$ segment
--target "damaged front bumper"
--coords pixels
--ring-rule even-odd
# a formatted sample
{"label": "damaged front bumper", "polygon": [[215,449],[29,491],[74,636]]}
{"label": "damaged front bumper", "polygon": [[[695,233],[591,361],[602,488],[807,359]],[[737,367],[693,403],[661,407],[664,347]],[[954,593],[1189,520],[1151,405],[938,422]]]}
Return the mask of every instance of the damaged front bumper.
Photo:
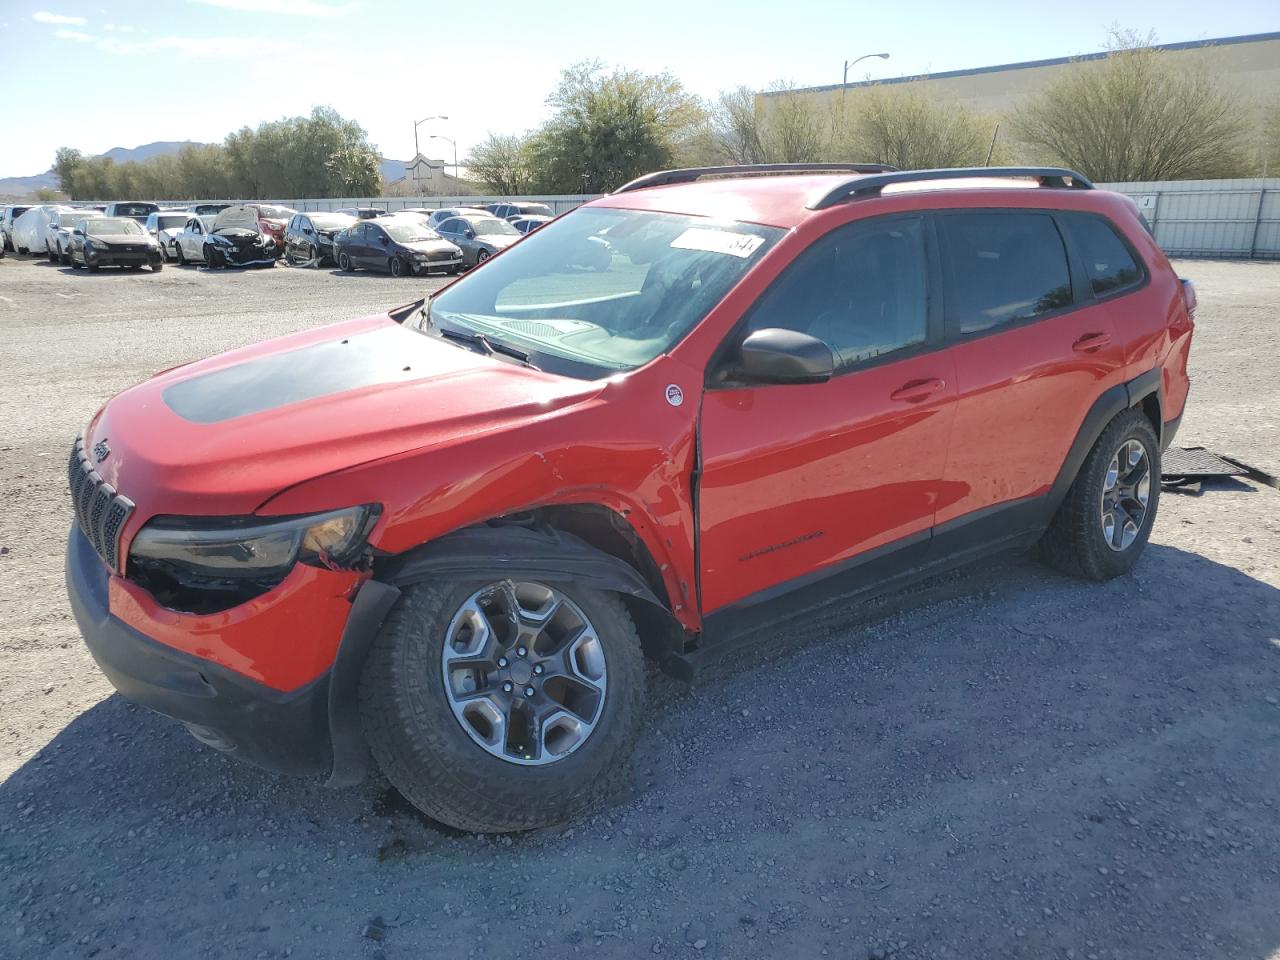
{"label": "damaged front bumper", "polygon": [[72,528],[66,551],[66,582],[72,610],[89,651],[115,689],[131,701],[180,722],[201,742],[262,768],[294,775],[328,774],[331,786],[358,782],[364,776],[367,759],[358,719],[357,689],[359,674],[373,637],[399,592],[396,588],[349,573],[304,570],[259,599],[213,616],[187,614],[160,606],[146,592],[109,571],[77,525]]}
{"label": "damaged front bumper", "polygon": [[432,273],[446,273],[460,269],[463,265],[463,259],[461,255],[445,260],[419,260],[415,259],[410,262],[412,272],[416,275],[428,275]]}

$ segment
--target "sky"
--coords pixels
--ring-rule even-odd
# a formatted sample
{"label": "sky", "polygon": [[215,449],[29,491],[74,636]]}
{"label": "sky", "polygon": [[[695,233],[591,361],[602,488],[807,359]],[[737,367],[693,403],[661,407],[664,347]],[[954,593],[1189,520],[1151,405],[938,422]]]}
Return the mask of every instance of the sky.
{"label": "sky", "polygon": [[518,132],[534,128],[546,115],[545,99],[565,66],[587,58],[649,72],[671,71],[694,92],[708,98],[741,84],[760,89],[779,79],[801,86],[840,83],[844,60],[886,51],[891,58],[866,60],[854,67],[850,79],[886,78],[1088,53],[1105,48],[1110,27],[1155,32],[1158,43],[1180,42],[1280,30],[1278,0],[1125,0],[1076,0],[1072,4],[915,2],[866,3],[861,0],[692,0],[620,3],[603,0],[487,0],[483,5],[441,0],[0,0],[0,177],[32,175],[49,169],[58,146],[74,146],[89,154],[161,140],[220,141],[232,130],[330,105],[362,125],[383,156],[407,160],[414,154],[413,121],[444,114],[418,127],[424,155],[453,163],[453,146],[438,137],[456,140],[460,157],[489,132]]}

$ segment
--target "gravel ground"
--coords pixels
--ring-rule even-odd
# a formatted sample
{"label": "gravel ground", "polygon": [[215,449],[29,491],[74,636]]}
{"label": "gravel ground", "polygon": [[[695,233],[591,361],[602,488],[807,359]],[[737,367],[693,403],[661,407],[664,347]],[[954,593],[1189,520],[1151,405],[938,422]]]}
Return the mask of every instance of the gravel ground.
{"label": "gravel ground", "polygon": [[[155,370],[265,337],[411,300],[423,283],[288,269],[214,275],[192,269],[96,277],[12,257],[0,262],[0,487],[7,505],[0,526],[0,957],[636,957],[1277,958],[1280,942],[1280,492],[1252,481],[1232,481],[1195,493],[1165,494],[1149,551],[1133,575],[1099,586],[1063,579],[1018,556],[874,604],[837,606],[690,689],[655,675],[646,727],[627,788],[609,808],[564,828],[497,840],[457,834],[425,822],[378,781],[344,792],[261,773],[199,746],[177,726],[115,696],[81,645],[62,591],[61,555],[68,518],[63,471],[69,441],[104,398]],[[1222,449],[1280,474],[1280,358],[1277,347],[1280,264],[1186,262],[1179,269],[1198,281],[1202,307],[1195,349],[1193,401],[1178,442]]]}

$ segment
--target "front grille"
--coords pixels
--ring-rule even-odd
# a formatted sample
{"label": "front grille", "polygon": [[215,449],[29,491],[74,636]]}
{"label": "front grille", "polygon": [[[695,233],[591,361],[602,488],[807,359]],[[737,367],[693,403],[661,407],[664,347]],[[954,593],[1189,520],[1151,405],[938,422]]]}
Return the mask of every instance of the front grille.
{"label": "front grille", "polygon": [[94,469],[84,448],[83,438],[77,438],[70,457],[68,472],[69,488],[79,528],[109,568],[118,573],[120,568],[118,547],[121,530],[135,507],[134,503],[120,494]]}
{"label": "front grille", "polygon": [[429,261],[445,261],[454,259],[458,256],[453,252],[448,250],[437,250],[428,252]]}

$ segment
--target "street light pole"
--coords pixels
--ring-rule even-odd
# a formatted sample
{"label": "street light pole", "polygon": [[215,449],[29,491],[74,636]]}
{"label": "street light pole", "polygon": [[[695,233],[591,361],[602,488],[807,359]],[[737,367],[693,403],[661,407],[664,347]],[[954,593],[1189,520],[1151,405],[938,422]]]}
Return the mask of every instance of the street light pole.
{"label": "street light pole", "polygon": [[438,135],[429,135],[428,139],[440,139],[452,144],[454,161],[453,164],[455,181],[458,177],[457,142],[449,138]]}
{"label": "street light pole", "polygon": [[418,128],[421,124],[431,120],[441,119],[448,120],[449,118],[444,115],[437,115],[424,118],[414,123],[415,158],[419,155]]}
{"label": "street light pole", "polygon": [[850,68],[862,60],[874,58],[885,59],[889,58],[889,53],[875,53],[861,56],[851,61],[846,59],[844,62],[844,67],[842,85],[842,102],[848,85],[848,77]]}

